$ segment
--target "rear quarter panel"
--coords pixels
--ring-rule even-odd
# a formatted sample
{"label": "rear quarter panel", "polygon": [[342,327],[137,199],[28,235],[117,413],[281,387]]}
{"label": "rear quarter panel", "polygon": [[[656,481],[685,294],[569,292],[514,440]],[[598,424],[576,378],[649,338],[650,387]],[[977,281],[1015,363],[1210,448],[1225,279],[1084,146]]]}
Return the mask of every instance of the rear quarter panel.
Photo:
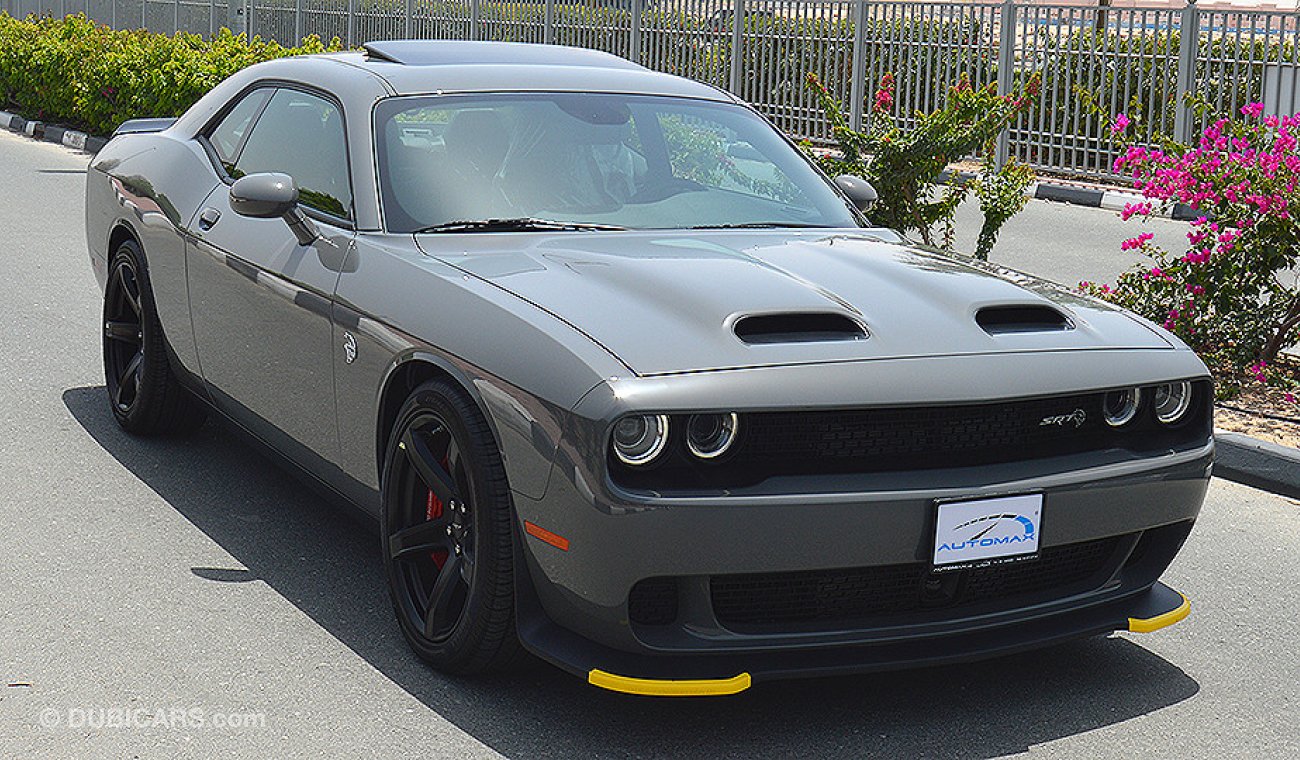
{"label": "rear quarter panel", "polygon": [[113,253],[108,247],[115,230],[124,227],[140,243],[163,330],[178,360],[187,371],[199,374],[189,310],[185,255],[186,233],[202,202],[219,183],[208,158],[197,142],[164,133],[123,135],[111,141],[94,159],[87,174],[86,203],[87,240],[95,273],[103,288],[107,264]]}

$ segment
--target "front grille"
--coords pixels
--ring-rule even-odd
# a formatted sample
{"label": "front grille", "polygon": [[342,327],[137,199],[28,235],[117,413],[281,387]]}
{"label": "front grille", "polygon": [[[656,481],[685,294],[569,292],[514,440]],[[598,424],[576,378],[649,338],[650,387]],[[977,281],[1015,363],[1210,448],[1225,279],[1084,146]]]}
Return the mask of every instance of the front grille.
{"label": "front grille", "polygon": [[1038,559],[931,575],[928,564],[918,563],[805,572],[714,576],[710,581],[712,604],[718,620],[729,627],[764,626],[797,623],[831,623],[920,614],[933,610],[942,611],[969,605],[1002,603],[1007,606],[1049,592],[1057,598],[1094,589],[1106,580],[1101,575],[1108,568],[1125,538],[1115,537],[1044,549]]}
{"label": "front grille", "polygon": [[[755,461],[786,461],[797,459],[822,463],[856,459],[869,470],[897,470],[984,464],[1020,458],[1047,456],[1101,448],[1114,433],[1101,419],[1101,394],[1093,394],[984,405],[871,409],[824,412],[772,413],[749,415],[745,453]],[[1083,424],[1042,425],[1044,418],[1075,414],[1076,409],[1083,411]]]}
{"label": "front grille", "polygon": [[735,488],[753,485],[773,476],[894,472],[985,466],[1116,449],[1140,453],[1184,448],[1204,443],[1210,435],[1211,387],[1206,381],[1196,381],[1193,411],[1184,422],[1170,427],[1156,422],[1148,388],[1136,419],[1118,429],[1103,421],[1103,392],[968,405],[756,412],[740,414],[740,435],[729,453],[715,460],[702,461],[687,454],[683,438],[687,415],[675,415],[670,424],[670,448],[655,467],[632,468],[610,457],[611,476],[623,487],[654,490]]}

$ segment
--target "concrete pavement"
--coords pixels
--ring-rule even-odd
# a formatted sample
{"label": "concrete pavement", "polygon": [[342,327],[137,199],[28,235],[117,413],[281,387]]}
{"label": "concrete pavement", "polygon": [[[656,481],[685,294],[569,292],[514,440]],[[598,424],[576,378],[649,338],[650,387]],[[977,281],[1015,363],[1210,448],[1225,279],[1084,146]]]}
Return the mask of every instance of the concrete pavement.
{"label": "concrete pavement", "polygon": [[[1165,579],[1193,599],[1193,616],[1175,628],[1144,636],[1123,634],[980,664],[863,677],[767,684],[727,700],[654,701],[601,692],[544,665],[485,679],[453,679],[429,670],[407,650],[392,619],[374,537],[213,424],[184,440],[140,440],[118,432],[104,401],[98,343],[99,296],[86,259],[81,221],[84,156],[0,132],[0,367],[0,714],[0,755],[8,757],[377,757],[404,754],[440,757],[886,757],[983,758],[1028,753],[1036,757],[1127,758],[1135,755],[1263,758],[1300,756],[1300,603],[1293,592],[1300,584],[1300,504],[1216,480],[1201,521]],[[1014,266],[1064,278],[1097,277],[1113,265],[1112,246],[1093,239],[1085,230],[1119,239],[1130,234],[1109,211],[1037,204],[1009,230],[994,258]],[[158,726],[99,726],[115,711],[162,721]],[[217,727],[217,716],[253,727]]]}

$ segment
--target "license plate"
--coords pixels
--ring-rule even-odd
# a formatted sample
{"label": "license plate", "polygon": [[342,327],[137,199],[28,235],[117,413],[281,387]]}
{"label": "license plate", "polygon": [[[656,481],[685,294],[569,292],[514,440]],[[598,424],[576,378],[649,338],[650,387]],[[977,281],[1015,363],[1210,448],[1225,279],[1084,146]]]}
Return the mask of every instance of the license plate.
{"label": "license plate", "polygon": [[1043,501],[1043,494],[1029,494],[973,500],[938,502],[933,558],[935,571],[963,569],[987,564],[1034,559],[1038,555]]}

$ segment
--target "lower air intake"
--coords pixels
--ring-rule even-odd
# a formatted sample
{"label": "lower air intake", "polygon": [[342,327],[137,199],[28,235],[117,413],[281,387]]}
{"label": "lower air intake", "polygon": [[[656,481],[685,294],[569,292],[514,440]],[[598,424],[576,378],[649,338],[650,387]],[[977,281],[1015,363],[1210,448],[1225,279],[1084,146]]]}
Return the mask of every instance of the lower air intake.
{"label": "lower air intake", "polygon": [[731,628],[756,628],[795,623],[838,623],[914,615],[985,603],[1005,603],[1009,605],[1032,596],[1050,595],[1057,598],[1093,590],[1104,583],[1125,537],[1109,538],[1044,549],[1039,559],[932,575],[926,562],[805,572],[714,576],[710,583],[713,608],[720,623]]}
{"label": "lower air intake", "polygon": [[674,622],[678,615],[678,603],[677,582],[675,578],[660,577],[642,580],[632,587],[629,597],[629,619],[634,623],[645,625],[665,625]]}

